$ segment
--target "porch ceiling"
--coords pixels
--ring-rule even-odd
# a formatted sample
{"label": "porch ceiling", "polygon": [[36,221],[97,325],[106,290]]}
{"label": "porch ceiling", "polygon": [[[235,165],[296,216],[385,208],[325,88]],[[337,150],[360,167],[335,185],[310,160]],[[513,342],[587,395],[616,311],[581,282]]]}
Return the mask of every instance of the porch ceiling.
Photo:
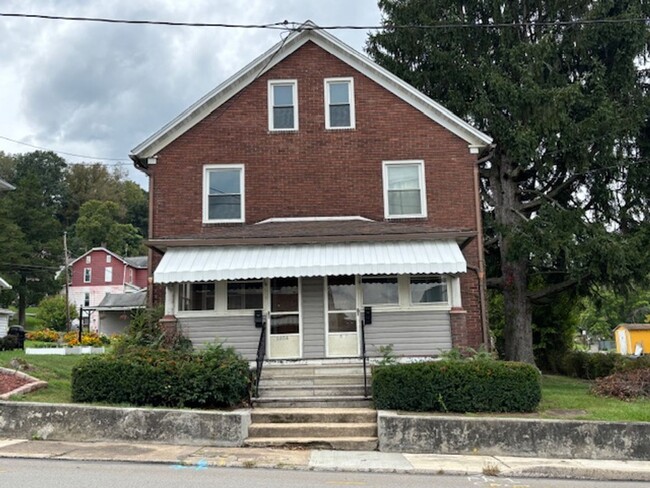
{"label": "porch ceiling", "polygon": [[167,250],[154,274],[154,282],[159,283],[193,282],[248,279],[344,275],[437,274],[452,274],[466,272],[466,262],[457,242],[453,240],[426,241],[304,244],[296,245],[192,247],[172,248]]}

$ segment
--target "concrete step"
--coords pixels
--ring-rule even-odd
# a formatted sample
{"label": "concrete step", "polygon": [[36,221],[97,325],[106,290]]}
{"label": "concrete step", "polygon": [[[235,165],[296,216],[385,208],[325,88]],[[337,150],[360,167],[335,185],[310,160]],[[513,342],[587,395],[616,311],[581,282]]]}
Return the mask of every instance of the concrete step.
{"label": "concrete step", "polygon": [[[363,375],[363,367],[355,364],[309,365],[302,364],[294,365],[286,365],[265,365],[262,370],[262,380],[272,378],[276,376],[285,376],[300,377],[350,375],[358,374]],[[370,376],[370,369],[368,368],[368,376]]]}
{"label": "concrete step", "polygon": [[251,411],[251,421],[254,423],[312,423],[316,422],[347,423],[357,422],[364,423],[376,423],[377,417],[377,410],[366,408],[273,408],[269,409],[265,408],[256,408]]}
{"label": "concrete step", "polygon": [[325,438],[373,437],[377,436],[377,423],[326,423],[322,422],[312,423],[254,423],[249,426],[249,438],[271,438],[275,437],[288,438]]}
{"label": "concrete step", "polygon": [[325,437],[315,438],[284,438],[270,437],[268,438],[249,438],[243,444],[248,447],[258,447],[293,448],[316,449],[346,450],[369,451],[377,450],[378,442],[376,437],[341,437],[329,438]]}
{"label": "concrete step", "polygon": [[296,397],[316,397],[339,396],[364,396],[364,389],[363,385],[329,385],[307,386],[297,387],[293,385],[269,386],[263,382],[260,384],[258,398],[275,397],[279,398]]}
{"label": "concrete step", "polygon": [[[339,385],[363,385],[364,379],[363,374],[327,375],[296,376],[290,374],[284,375],[274,375],[270,377],[265,377],[263,373],[261,383],[265,386],[302,386]],[[368,385],[370,385],[370,377],[367,378]]]}
{"label": "concrete step", "polygon": [[368,408],[372,407],[372,403],[371,399],[360,396],[331,396],[319,397],[315,396],[311,397],[300,396],[300,397],[260,397],[252,399],[254,407],[273,408]]}

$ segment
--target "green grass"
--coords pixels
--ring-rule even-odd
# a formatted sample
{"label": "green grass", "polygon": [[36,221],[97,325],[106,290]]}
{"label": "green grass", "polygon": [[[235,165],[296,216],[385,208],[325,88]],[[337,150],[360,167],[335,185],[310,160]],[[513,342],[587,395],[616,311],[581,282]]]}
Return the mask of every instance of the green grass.
{"label": "green grass", "polygon": [[[29,331],[38,329],[44,327],[44,322],[36,318],[36,315],[38,311],[38,307],[26,307],[26,319],[25,330]],[[10,321],[10,325],[18,325],[18,311],[16,307],[12,306],[9,308],[16,313]]]}
{"label": "green grass", "polygon": [[571,419],[616,421],[637,421],[650,422],[650,399],[631,401],[627,402],[612,398],[597,397],[588,393],[592,382],[567,377],[544,375],[542,382],[542,400],[539,410],[540,416],[544,418],[569,418],[552,410],[584,410],[585,414],[570,415]]}
{"label": "green grass", "polygon": [[12,400],[41,402],[64,403],[71,403],[71,373],[73,366],[82,359],[82,355],[58,356],[53,355],[41,356],[26,356],[24,352],[20,350],[14,351],[4,351],[0,352],[0,366],[10,368],[10,361],[14,358],[21,358],[35,368],[26,372],[26,373],[37,378],[48,382],[48,387],[23,396],[14,396]]}

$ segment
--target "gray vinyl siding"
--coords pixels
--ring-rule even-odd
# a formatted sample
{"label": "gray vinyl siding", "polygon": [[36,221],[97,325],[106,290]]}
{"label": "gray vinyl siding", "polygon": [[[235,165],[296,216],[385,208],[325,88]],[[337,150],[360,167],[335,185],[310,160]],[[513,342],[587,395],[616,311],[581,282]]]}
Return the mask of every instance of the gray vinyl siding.
{"label": "gray vinyl siding", "polygon": [[435,356],[451,348],[451,336],[449,312],[443,311],[384,312],[373,311],[373,323],[365,327],[366,349],[368,356],[381,356],[378,348],[389,344],[393,345],[393,353],[397,356]]}
{"label": "gray vinyl siding", "polygon": [[216,341],[221,342],[228,346],[233,346],[246,360],[255,360],[261,329],[255,328],[252,314],[248,316],[225,316],[203,317],[184,317],[177,319],[183,334],[191,340],[195,347],[199,348]]}
{"label": "gray vinyl siding", "polygon": [[303,357],[308,359],[313,358],[324,358],[325,356],[324,291],[324,278],[320,277],[302,278],[302,307],[303,329]]}

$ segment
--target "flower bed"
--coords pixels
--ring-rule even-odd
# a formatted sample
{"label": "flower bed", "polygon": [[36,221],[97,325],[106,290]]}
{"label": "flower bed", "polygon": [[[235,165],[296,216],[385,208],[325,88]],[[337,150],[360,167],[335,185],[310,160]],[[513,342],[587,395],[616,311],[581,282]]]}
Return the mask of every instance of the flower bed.
{"label": "flower bed", "polygon": [[9,399],[12,395],[28,393],[37,389],[47,386],[47,382],[42,381],[19,371],[4,368],[0,368],[0,400]]}

